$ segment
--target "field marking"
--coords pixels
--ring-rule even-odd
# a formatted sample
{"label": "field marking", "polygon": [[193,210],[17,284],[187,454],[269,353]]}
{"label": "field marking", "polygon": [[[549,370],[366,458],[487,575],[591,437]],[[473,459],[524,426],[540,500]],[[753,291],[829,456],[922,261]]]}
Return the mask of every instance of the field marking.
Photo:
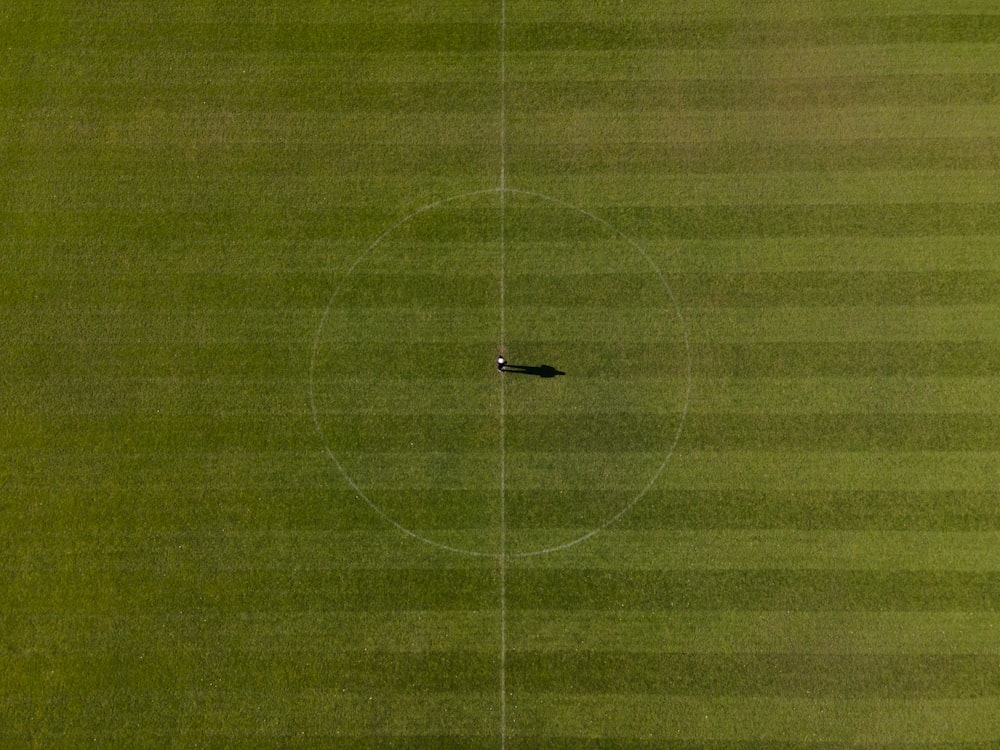
{"label": "field marking", "polygon": [[330,447],[322,428],[316,403],[315,371],[321,343],[322,333],[333,305],[346,281],[364,260],[394,232],[405,224],[418,216],[452,202],[483,195],[499,193],[498,187],[464,193],[439,200],[421,207],[396,222],[380,234],[368,248],[352,262],[345,273],[342,281],[334,290],[323,313],[314,338],[309,369],[309,401],[314,425],[320,437],[324,450],[353,491],[374,511],[399,531],[412,538],[437,548],[455,553],[483,557],[495,557],[493,552],[473,550],[457,547],[436,541],[416,533],[394,519],[368,497],[350,475]]}
{"label": "field marking", "polygon": [[674,453],[688,415],[692,385],[692,360],[689,334],[686,323],[674,294],[661,270],[637,243],[600,216],[561,200],[541,193],[507,187],[472,191],[436,201],[420,208],[396,222],[381,234],[348,268],[341,283],[332,294],[315,333],[309,372],[309,401],[314,424],[325,451],[353,491],[373,510],[405,535],[437,548],[459,554],[496,559],[502,555],[494,550],[478,550],[454,546],[428,538],[408,528],[391,517],[365,494],[340,462],[330,446],[323,431],[316,402],[316,364],[319,357],[323,331],[333,305],[346,281],[364,260],[395,231],[414,218],[427,212],[453,202],[478,196],[498,194],[504,207],[507,195],[520,195],[548,202],[568,210],[577,212],[606,228],[645,259],[650,268],[660,280],[674,308],[674,316],[682,333],[686,360],[684,366],[685,388],[681,413],[674,435],[660,465],[637,495],[601,524],[588,532],[562,543],[543,548],[518,552],[503,551],[504,565],[512,559],[542,555],[567,549],[591,538],[616,522],[645,496],[662,474]]}
{"label": "field marking", "polygon": [[[500,470],[499,549],[498,553],[500,609],[500,667],[499,682],[501,750],[506,750],[507,741],[506,676],[506,654],[507,648],[506,625],[506,555],[505,484],[505,388],[506,378],[501,375],[500,380]],[[506,0],[500,0],[500,54],[499,192],[500,217],[499,238],[499,257],[500,351],[503,352],[505,344],[505,219],[506,195]]]}
{"label": "field marking", "polygon": [[501,200],[503,200],[503,192],[506,187],[506,54],[506,0],[501,0],[500,7],[500,112],[499,135],[500,164],[499,185],[501,192]]}

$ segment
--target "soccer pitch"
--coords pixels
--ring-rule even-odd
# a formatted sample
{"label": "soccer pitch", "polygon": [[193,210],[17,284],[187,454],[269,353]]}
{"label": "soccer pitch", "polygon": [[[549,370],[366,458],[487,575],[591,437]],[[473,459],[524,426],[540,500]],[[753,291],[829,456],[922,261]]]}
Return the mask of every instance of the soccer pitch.
{"label": "soccer pitch", "polygon": [[16,1],[0,12],[0,290],[3,416],[0,509],[0,746],[584,749],[997,746],[1000,732],[1000,13],[986,0],[770,2],[377,2],[84,4]]}

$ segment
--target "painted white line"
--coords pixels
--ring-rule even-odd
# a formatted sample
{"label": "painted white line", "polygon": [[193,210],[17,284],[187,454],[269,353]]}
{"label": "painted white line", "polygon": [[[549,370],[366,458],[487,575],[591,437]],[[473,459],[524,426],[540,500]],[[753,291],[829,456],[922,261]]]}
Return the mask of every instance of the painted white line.
{"label": "painted white line", "polygon": [[[507,733],[506,688],[506,554],[505,481],[505,378],[501,373],[500,380],[500,475],[499,552],[498,556],[500,592],[500,669],[499,682],[501,750],[505,750]],[[506,163],[506,62],[506,0],[500,0],[500,59],[499,188],[500,216],[499,239],[499,261],[500,347],[502,352],[505,344],[505,251]]]}
{"label": "painted white line", "polygon": [[501,0],[500,15],[500,112],[499,135],[500,161],[500,191],[504,190],[506,186],[506,55],[506,0]]}
{"label": "painted white line", "polygon": [[[497,558],[501,556],[495,547],[480,550],[453,546],[429,538],[410,529],[392,517],[366,494],[351,476],[329,444],[321,423],[317,401],[317,365],[322,344],[324,328],[330,316],[332,307],[346,281],[369,255],[397,230],[415,217],[465,199],[496,194],[500,197],[501,211],[505,212],[506,197],[519,195],[546,202],[580,214],[603,226],[645,259],[651,271],[659,278],[674,309],[674,317],[683,336],[685,388],[680,416],[672,439],[663,456],[662,462],[638,493],[631,500],[598,526],[579,536],[563,543],[543,548],[514,552],[504,549],[505,565],[515,558],[536,556],[564,550],[591,538],[615,523],[644,497],[663,473],[673,454],[687,418],[692,388],[692,354],[687,326],[673,292],[661,270],[637,243],[600,216],[559,199],[540,193],[507,187],[503,189],[495,188],[469,192],[440,200],[422,207],[401,219],[383,232],[347,269],[341,286],[333,292],[320,320],[314,339],[309,370],[309,402],[314,424],[326,453],[352,490],[374,511],[402,533],[439,549],[466,555]],[[502,252],[506,253],[504,233]],[[501,330],[501,341],[505,335],[505,330]],[[503,304],[500,312],[505,315]]]}

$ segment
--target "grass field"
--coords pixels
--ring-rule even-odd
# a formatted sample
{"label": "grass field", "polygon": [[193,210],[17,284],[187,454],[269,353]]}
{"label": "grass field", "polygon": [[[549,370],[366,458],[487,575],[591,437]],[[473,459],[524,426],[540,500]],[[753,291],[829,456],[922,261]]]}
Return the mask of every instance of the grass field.
{"label": "grass field", "polygon": [[[987,0],[593,2],[516,0],[259,3],[13,2],[0,11],[0,404],[0,745],[7,747],[229,747],[578,749],[880,747],[991,748],[1000,743],[1000,18]],[[553,379],[495,372],[499,350],[513,363],[561,369]]]}

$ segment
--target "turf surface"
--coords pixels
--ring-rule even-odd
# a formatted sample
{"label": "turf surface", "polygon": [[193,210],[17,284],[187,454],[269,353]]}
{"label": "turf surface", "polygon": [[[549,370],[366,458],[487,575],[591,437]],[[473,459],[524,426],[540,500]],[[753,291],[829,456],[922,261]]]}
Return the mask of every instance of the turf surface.
{"label": "turf surface", "polygon": [[[0,10],[0,343],[4,428],[0,433],[0,744],[16,747],[624,748],[901,746],[983,748],[1000,742],[1000,137],[1000,15],[984,0],[790,3],[506,2],[503,129],[501,125],[500,3],[186,3],[80,5],[46,0]],[[512,363],[557,366],[564,377],[498,376],[492,364],[501,340]],[[502,141],[507,192],[498,193]]]}

